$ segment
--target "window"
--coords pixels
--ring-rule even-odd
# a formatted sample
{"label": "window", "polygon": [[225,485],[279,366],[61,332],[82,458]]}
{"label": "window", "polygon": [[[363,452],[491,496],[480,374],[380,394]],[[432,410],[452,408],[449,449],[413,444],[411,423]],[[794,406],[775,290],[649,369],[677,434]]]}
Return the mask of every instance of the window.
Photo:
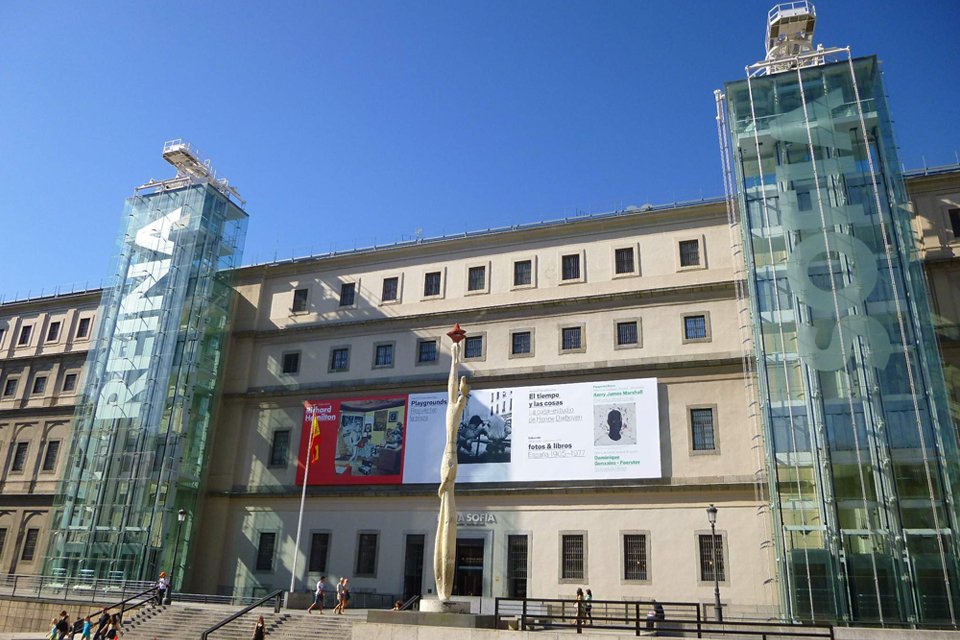
{"label": "window", "polygon": [[585,580],[585,549],[584,540],[585,536],[582,534],[565,534],[561,536],[561,580],[575,580],[580,581]]}
{"label": "window", "polygon": [[423,297],[430,297],[439,296],[441,292],[441,271],[426,273],[424,277],[424,286]]}
{"label": "window", "polygon": [[700,580],[704,582],[714,582],[715,578],[715,564],[716,566],[716,579],[721,582],[725,581],[725,570],[723,554],[723,540],[721,535],[714,536],[710,534],[698,534],[700,557]]}
{"label": "window", "polygon": [[7,329],[4,327],[0,327],[0,346],[2,346]]}
{"label": "window", "polygon": [[690,419],[692,438],[692,447],[694,451],[715,451],[714,408],[692,408],[690,411]]}
{"label": "window", "polygon": [[330,539],[330,533],[324,532],[322,533],[312,533],[311,540],[310,553],[308,563],[308,571],[323,573],[327,571],[327,562]]}
{"label": "window", "polygon": [[680,267],[700,266],[700,261],[699,240],[685,240],[679,242],[679,247]]}
{"label": "window", "polygon": [[630,581],[644,581],[648,580],[646,534],[624,534],[623,539],[623,579]]}
{"label": "window", "polygon": [[796,192],[797,202],[797,207],[798,211],[808,211],[812,210],[812,202],[811,193],[808,191],[801,192]]}
{"label": "window", "polygon": [[378,540],[378,533],[364,533],[362,532],[358,534],[358,541],[355,571],[355,575],[360,576],[375,577],[376,573],[377,552]]}
{"label": "window", "polygon": [[331,349],[330,362],[329,370],[332,372],[345,371],[349,370],[349,347],[340,347]]}
{"label": "window", "polygon": [[282,354],[282,374],[297,374],[299,371],[301,353],[299,351],[295,352],[290,352]]}
{"label": "window", "polygon": [[7,528],[0,528],[0,557],[2,557],[3,552],[5,545],[5,541],[7,533]]}
{"label": "window", "polygon": [[486,288],[486,266],[475,266],[468,269],[468,291],[474,292],[477,291],[484,291]]}
{"label": "window", "polygon": [[562,280],[566,281],[571,280],[581,280],[581,273],[580,254],[571,254],[562,256],[561,260]]}
{"label": "window", "polygon": [[290,430],[275,430],[273,434],[270,453],[269,466],[274,467],[286,467],[288,462],[290,441]]}
{"label": "window", "polygon": [[49,325],[46,340],[48,342],[52,342],[57,340],[60,334],[61,322],[57,321],[58,322],[53,322]]}
{"label": "window", "polygon": [[84,318],[80,318],[76,334],[76,338],[84,338],[89,335],[91,320],[88,316]]}
{"label": "window", "polygon": [[530,355],[532,354],[532,332],[528,330],[524,331],[516,331],[511,334],[511,355],[515,356]]}
{"label": "window", "polygon": [[21,330],[18,342],[18,346],[28,345],[30,340],[32,329],[32,325],[24,325]]}
{"label": "window", "polygon": [[528,556],[528,535],[508,535],[507,554],[507,581],[508,597],[515,598],[527,598]]}
{"label": "window", "polygon": [[388,278],[384,278],[382,288],[381,302],[386,302],[397,301],[399,289],[399,277],[390,277]]}
{"label": "window", "polygon": [[635,346],[639,344],[638,321],[623,321],[616,323],[616,344],[618,347],[631,346]]}
{"label": "window", "polygon": [[434,339],[418,340],[417,364],[435,363],[438,359],[438,345],[437,340]]}
{"label": "window", "polygon": [[394,343],[375,344],[373,368],[385,368],[392,367],[394,362]]}
{"label": "window", "polygon": [[561,328],[561,346],[560,350],[563,352],[578,351],[583,351],[582,327],[577,326],[575,327],[565,327]]}
{"label": "window", "polygon": [[7,378],[4,386],[3,393],[3,397],[8,397],[14,395],[16,391],[18,380],[18,378]]}
{"label": "window", "polygon": [[308,289],[295,289],[293,295],[293,302],[290,310],[294,313],[301,313],[307,311],[307,307]]}
{"label": "window", "polygon": [[515,287],[528,286],[532,285],[532,260],[522,260],[514,262],[514,269],[513,284]]}
{"label": "window", "polygon": [[15,472],[20,472],[24,470],[29,444],[26,442],[18,442],[16,445],[11,470]]}
{"label": "window", "polygon": [[633,248],[621,248],[615,250],[615,273],[619,275],[622,274],[630,274],[635,273],[635,265],[634,252]]}
{"label": "window", "polygon": [[48,441],[41,468],[42,471],[51,471],[55,470],[60,445],[60,441]]}
{"label": "window", "polygon": [[684,343],[695,341],[704,341],[708,339],[709,335],[707,317],[704,313],[684,316],[683,319]]}
{"label": "window", "polygon": [[339,306],[344,307],[352,306],[355,304],[356,288],[356,283],[352,282],[341,283]]}
{"label": "window", "polygon": [[484,344],[483,335],[477,336],[469,336],[464,339],[464,359],[481,358],[484,356]]}
{"label": "window", "polygon": [[260,532],[256,561],[255,570],[260,571],[270,571],[273,567],[273,561],[276,543],[276,532]]}
{"label": "window", "polygon": [[26,532],[21,557],[21,561],[33,561],[39,536],[39,528],[29,528]]}
{"label": "window", "polygon": [[47,378],[46,376],[35,376],[31,394],[42,394],[45,390]]}
{"label": "window", "polygon": [[71,392],[75,390],[77,381],[77,373],[69,373],[64,376],[62,388],[62,392]]}
{"label": "window", "polygon": [[949,209],[948,214],[951,228],[954,238],[960,238],[960,208]]}

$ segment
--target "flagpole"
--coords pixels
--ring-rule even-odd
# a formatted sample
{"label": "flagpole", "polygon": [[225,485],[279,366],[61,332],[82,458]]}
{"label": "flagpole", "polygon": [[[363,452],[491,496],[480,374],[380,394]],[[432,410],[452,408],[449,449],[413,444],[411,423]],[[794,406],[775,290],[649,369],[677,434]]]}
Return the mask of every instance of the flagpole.
{"label": "flagpole", "polygon": [[[301,531],[304,511],[308,476],[310,463],[312,456],[313,442],[315,433],[318,429],[318,424],[316,411],[314,411],[306,455],[303,483],[295,542],[294,555],[289,592],[294,594],[299,555]],[[304,407],[308,406],[306,402]]]}

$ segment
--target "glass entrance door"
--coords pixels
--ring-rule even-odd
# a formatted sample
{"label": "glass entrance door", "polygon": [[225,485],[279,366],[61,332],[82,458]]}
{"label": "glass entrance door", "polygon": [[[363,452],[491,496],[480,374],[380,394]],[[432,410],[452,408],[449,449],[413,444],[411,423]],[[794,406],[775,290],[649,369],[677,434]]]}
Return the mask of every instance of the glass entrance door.
{"label": "glass entrance door", "polygon": [[421,534],[411,534],[406,536],[404,567],[403,597],[404,603],[413,596],[422,595],[425,535]]}
{"label": "glass entrance door", "polygon": [[456,565],[454,579],[453,595],[466,596],[482,596],[483,583],[484,539],[458,539],[456,547]]}

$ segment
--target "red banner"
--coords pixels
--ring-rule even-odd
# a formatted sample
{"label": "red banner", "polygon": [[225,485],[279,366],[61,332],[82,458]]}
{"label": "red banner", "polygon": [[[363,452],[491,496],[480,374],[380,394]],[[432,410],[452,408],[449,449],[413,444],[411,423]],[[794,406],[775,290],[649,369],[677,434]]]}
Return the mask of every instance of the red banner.
{"label": "red banner", "polygon": [[401,484],[402,479],[407,410],[407,395],[388,396],[347,399],[307,401],[305,408],[298,460],[297,484],[302,486],[309,450],[308,485],[323,485]]}

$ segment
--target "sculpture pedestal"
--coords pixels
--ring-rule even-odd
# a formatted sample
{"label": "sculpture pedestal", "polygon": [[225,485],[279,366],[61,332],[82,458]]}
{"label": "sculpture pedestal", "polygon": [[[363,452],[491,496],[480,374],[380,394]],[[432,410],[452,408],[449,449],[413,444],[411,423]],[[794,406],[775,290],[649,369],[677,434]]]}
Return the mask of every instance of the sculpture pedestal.
{"label": "sculpture pedestal", "polygon": [[429,613],[469,614],[471,609],[469,601],[458,601],[452,600],[442,601],[436,598],[420,599],[419,608],[420,612]]}

